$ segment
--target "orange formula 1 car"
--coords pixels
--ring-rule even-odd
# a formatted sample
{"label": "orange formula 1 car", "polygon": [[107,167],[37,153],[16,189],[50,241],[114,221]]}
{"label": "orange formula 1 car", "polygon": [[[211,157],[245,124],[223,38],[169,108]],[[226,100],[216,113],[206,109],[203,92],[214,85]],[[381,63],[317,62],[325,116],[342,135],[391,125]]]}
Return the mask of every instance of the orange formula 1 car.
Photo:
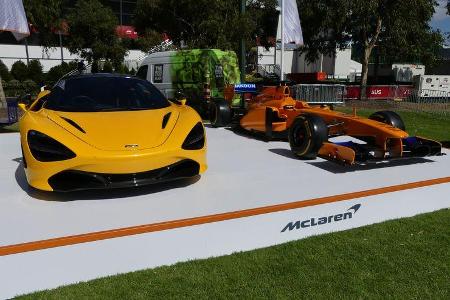
{"label": "orange formula 1 car", "polygon": [[[391,111],[382,111],[372,114],[368,119],[357,116],[334,111],[327,106],[310,106],[305,102],[296,100],[290,97],[290,91],[288,86],[280,86],[276,87],[265,87],[260,94],[253,97],[247,101],[246,108],[242,109],[231,107],[226,99],[217,100],[211,104],[210,111],[211,124],[216,127],[226,126],[234,121],[239,123],[241,127],[249,131],[263,133],[270,139],[275,136],[287,137],[292,151],[301,159],[314,159],[318,156],[330,160],[350,165],[372,161],[411,157],[419,157],[441,155],[441,143],[420,137],[411,137],[405,130],[405,126],[399,115]],[[332,142],[328,139],[336,136],[350,136],[356,138],[346,142]]]}

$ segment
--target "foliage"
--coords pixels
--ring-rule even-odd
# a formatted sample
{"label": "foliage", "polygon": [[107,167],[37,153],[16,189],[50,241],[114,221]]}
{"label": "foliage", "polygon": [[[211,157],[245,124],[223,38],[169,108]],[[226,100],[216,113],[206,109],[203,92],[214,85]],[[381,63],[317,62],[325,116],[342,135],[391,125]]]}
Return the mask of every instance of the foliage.
{"label": "foliage", "polygon": [[23,89],[19,81],[15,79],[11,79],[7,84],[3,84],[4,91],[6,96],[9,97],[14,97],[19,96],[23,94]]}
{"label": "foliage", "polygon": [[[247,9],[245,15],[240,15],[240,0],[225,1],[221,0],[138,0],[135,19],[135,26],[140,33],[154,34],[154,32],[165,33],[179,45],[183,40],[191,48],[214,48],[232,50],[237,50],[241,38],[245,38],[250,43],[254,43],[256,33],[263,36],[264,29],[271,26],[261,26],[266,21],[263,17],[275,12],[276,0],[260,0],[250,1],[247,5]],[[272,27],[277,28],[275,23]]]}
{"label": "foliage", "polygon": [[90,62],[102,59],[107,59],[112,61],[114,65],[119,65],[123,60],[126,50],[117,36],[116,37],[115,29],[118,24],[117,18],[110,8],[105,7],[97,0],[78,0],[73,10],[68,14],[67,18],[70,25],[69,29],[70,37],[66,43],[71,53],[76,53]]}
{"label": "foliage", "polygon": [[19,81],[14,79],[7,82],[3,80],[2,79],[2,84],[4,91],[6,97],[16,97],[24,95],[29,93],[35,95],[37,94],[39,90],[39,86],[33,81],[28,79],[23,82],[19,82]]}
{"label": "foliage", "polygon": [[19,80],[15,79],[13,79],[8,82],[8,86],[12,88],[17,88],[21,85],[20,84]]}
{"label": "foliage", "polygon": [[319,0],[315,1],[297,0],[300,9],[299,11],[304,31],[305,50],[309,60],[315,59],[319,53],[334,54],[337,48],[349,47],[350,43],[361,50],[362,72],[362,86],[365,87],[367,78],[367,66],[374,47],[378,47],[380,53],[390,56],[394,60],[421,62],[431,65],[437,57],[438,51],[443,42],[441,34],[430,29],[429,23],[434,13],[435,0],[419,0],[415,1],[403,0],[371,0],[367,1],[351,0]]}
{"label": "foliage", "polygon": [[42,83],[44,78],[43,73],[43,67],[39,61],[40,60],[31,60],[28,65],[27,70],[28,75],[27,78],[30,79],[36,83]]}
{"label": "foliage", "polygon": [[77,68],[77,64],[74,62],[70,62],[68,63],[64,62],[61,64],[53,67],[47,72],[45,80],[46,84],[50,86],[54,84],[64,75],[73,70]]}
{"label": "foliage", "polygon": [[22,83],[22,85],[23,89],[27,92],[25,93],[31,93],[37,90],[38,90],[39,86],[38,85],[35,81],[28,79]]}
{"label": "foliage", "polygon": [[121,64],[115,69],[115,73],[116,72],[120,74],[130,74],[130,70],[128,69],[127,65],[123,64]]}
{"label": "foliage", "polygon": [[29,23],[33,25],[38,30],[40,43],[45,47],[51,47],[58,44],[58,37],[53,31],[60,29],[62,18],[62,9],[68,1],[66,0],[48,0],[44,1],[36,0],[24,0],[23,2],[27,17]]}
{"label": "foliage", "polygon": [[23,81],[27,79],[28,77],[28,70],[27,65],[23,62],[19,60],[14,63],[11,68],[11,74],[15,79],[19,81]]}
{"label": "foliage", "polygon": [[8,81],[12,79],[12,77],[6,65],[0,60],[0,78],[3,80]]}
{"label": "foliage", "polygon": [[103,67],[102,71],[106,73],[111,73],[113,70],[113,68],[112,64],[108,61],[106,61],[103,66]]}
{"label": "foliage", "polygon": [[122,42],[124,46],[128,49],[138,49],[144,52],[148,52],[152,47],[159,44],[163,41],[162,36],[161,34],[153,30],[146,30],[145,32],[141,32],[139,36],[136,40],[130,39],[123,39]]}

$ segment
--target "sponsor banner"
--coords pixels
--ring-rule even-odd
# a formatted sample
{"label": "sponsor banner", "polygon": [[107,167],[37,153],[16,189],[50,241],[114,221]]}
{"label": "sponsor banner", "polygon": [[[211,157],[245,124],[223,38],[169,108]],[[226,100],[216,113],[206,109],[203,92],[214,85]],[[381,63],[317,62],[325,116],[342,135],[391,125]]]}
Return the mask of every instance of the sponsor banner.
{"label": "sponsor banner", "polygon": [[235,84],[234,89],[235,93],[256,93],[257,91],[256,84]]}
{"label": "sponsor banner", "polygon": [[[408,86],[386,85],[375,85],[371,86],[367,86],[366,93],[368,99],[394,99],[398,98],[400,99],[404,99],[411,95],[413,90],[413,86]],[[346,94],[345,99],[360,99],[361,90],[360,92],[360,86],[346,86]]]}
{"label": "sponsor banner", "polygon": [[368,98],[371,99],[386,99],[393,98],[395,95],[393,91],[392,90],[392,86],[368,86],[366,92]]}

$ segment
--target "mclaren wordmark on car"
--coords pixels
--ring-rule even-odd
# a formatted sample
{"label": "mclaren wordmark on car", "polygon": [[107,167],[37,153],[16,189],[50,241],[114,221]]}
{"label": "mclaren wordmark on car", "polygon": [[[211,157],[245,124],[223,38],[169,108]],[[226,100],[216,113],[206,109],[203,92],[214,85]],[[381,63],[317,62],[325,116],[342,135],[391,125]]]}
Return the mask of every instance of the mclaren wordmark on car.
{"label": "mclaren wordmark on car", "polygon": [[21,144],[23,155],[23,163],[28,183],[36,189],[51,191],[69,191],[85,189],[113,188],[145,185],[165,181],[196,176],[206,170],[206,142],[205,131],[200,117],[193,109],[185,105],[183,101],[171,103],[149,82],[136,78],[110,74],[79,74],[61,79],[51,91],[43,91],[31,105],[19,104],[25,113],[20,121]]}

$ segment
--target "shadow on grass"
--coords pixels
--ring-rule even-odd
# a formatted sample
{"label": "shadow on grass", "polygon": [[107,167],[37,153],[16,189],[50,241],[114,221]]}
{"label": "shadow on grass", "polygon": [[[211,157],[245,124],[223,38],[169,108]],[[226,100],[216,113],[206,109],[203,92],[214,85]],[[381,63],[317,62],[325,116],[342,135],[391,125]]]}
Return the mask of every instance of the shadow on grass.
{"label": "shadow on grass", "polygon": [[202,177],[199,175],[186,179],[182,179],[150,185],[137,187],[110,189],[89,190],[70,192],[49,192],[38,190],[30,186],[27,182],[23,166],[22,158],[17,158],[13,161],[19,162],[15,172],[15,178],[20,188],[24,191],[31,197],[40,200],[49,201],[66,202],[82,200],[103,200],[125,198],[152,194],[174,189],[186,187],[195,183]]}
{"label": "shadow on grass", "polygon": [[18,132],[19,130],[18,125],[19,124],[15,123],[11,125],[0,125],[0,134],[3,133],[11,133]]}

